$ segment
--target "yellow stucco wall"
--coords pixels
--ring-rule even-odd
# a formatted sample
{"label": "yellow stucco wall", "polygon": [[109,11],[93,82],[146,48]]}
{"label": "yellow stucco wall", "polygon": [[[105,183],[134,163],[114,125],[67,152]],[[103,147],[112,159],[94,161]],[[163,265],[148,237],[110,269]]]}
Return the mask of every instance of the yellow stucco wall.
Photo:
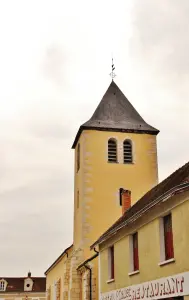
{"label": "yellow stucco wall", "polygon": [[[105,242],[100,248],[100,268],[101,272],[100,279],[100,288],[102,293],[121,288],[164,277],[166,277],[188,271],[189,267],[188,253],[189,245],[188,233],[189,227],[189,192],[182,195],[178,195],[169,201],[162,204],[161,207],[157,207],[143,218],[143,220],[128,228],[124,229],[110,240]],[[159,266],[160,258],[160,246],[159,217],[171,211],[172,215],[173,236],[174,244],[174,252],[175,262],[163,266]],[[130,271],[129,235],[138,230],[139,264],[139,273],[132,276],[127,275]],[[108,277],[108,247],[114,243],[115,259],[115,281],[111,283],[107,283]]]}
{"label": "yellow stucco wall", "polygon": [[[63,298],[63,291],[64,277],[66,265],[67,257],[66,253],[53,268],[47,273],[46,278],[46,287],[47,291],[48,291],[50,287],[50,298],[51,300],[55,299],[55,284],[60,278],[61,283],[60,284],[60,300],[64,299]],[[69,253],[71,253],[71,249],[70,248]]]}
{"label": "yellow stucco wall", "polygon": [[[90,255],[89,250],[89,246],[117,219],[121,216],[121,208],[119,200],[119,188],[123,188],[131,190],[132,194],[132,204],[140,198],[145,193],[158,183],[157,165],[156,136],[147,134],[112,132],[89,130],[82,131],[79,141],[81,150],[81,166],[79,172],[75,171],[75,175],[74,228],[74,243],[75,247],[84,247],[86,252],[86,256]],[[123,142],[126,138],[132,140],[133,146],[134,164],[123,164]],[[108,138],[116,138],[118,147],[118,163],[108,163]],[[77,206],[77,198],[79,190],[79,209]],[[75,164],[76,166],[77,148],[76,146],[75,157]]]}
{"label": "yellow stucco wall", "polygon": [[[78,299],[80,293],[79,288],[80,280],[76,270],[77,267],[80,263],[94,254],[90,250],[90,245],[114,222],[122,215],[122,207],[120,206],[119,189],[123,188],[131,190],[132,194],[132,204],[151,188],[158,183],[157,161],[156,136],[145,134],[136,134],[116,132],[110,132],[90,130],[84,130],[81,135],[78,142],[80,145],[80,169],[77,173],[76,167],[77,151],[77,143],[75,154],[75,171],[74,194],[74,245],[72,254],[70,271],[68,275],[69,284],[68,291],[71,287],[71,293],[65,296],[72,299]],[[47,273],[47,290],[51,285],[51,299],[53,300],[54,286],[55,281],[61,279],[61,295],[60,300],[62,299],[64,285],[65,263],[66,257]],[[133,152],[134,164],[123,164],[123,140],[130,139],[133,143]],[[118,147],[118,163],[108,163],[108,138],[116,138]],[[89,263],[93,271],[93,299],[98,299],[98,258]],[[82,299],[86,299],[82,291]],[[79,204],[78,201],[78,190],[79,192]],[[79,277],[85,277],[85,274]]]}

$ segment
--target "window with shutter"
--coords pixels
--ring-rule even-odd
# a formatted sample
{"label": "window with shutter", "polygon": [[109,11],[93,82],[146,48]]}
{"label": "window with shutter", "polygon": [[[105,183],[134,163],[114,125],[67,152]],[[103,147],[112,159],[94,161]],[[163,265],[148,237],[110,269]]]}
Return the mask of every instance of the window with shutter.
{"label": "window with shutter", "polygon": [[173,240],[172,223],[172,218],[171,213],[163,218],[164,226],[164,235],[165,253],[165,260],[167,260],[173,258],[174,258],[174,253]]}
{"label": "window with shutter", "polygon": [[132,146],[132,142],[129,140],[125,140],[123,144],[123,159],[125,164],[128,163],[132,163],[133,161]]}
{"label": "window with shutter", "polygon": [[113,139],[109,139],[108,142],[108,162],[117,162],[117,145],[116,140]]}
{"label": "window with shutter", "polygon": [[138,234],[137,232],[133,234],[133,271],[135,271],[139,270],[139,263],[138,248]]}

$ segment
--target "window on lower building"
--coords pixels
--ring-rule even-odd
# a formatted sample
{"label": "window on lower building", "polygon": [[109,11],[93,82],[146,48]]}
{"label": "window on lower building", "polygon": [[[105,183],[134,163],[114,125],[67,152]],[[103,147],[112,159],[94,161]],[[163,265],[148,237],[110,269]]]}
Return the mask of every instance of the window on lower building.
{"label": "window on lower building", "polygon": [[3,291],[4,291],[4,287],[5,285],[4,281],[0,281],[0,290]]}
{"label": "window on lower building", "polygon": [[139,262],[138,247],[138,232],[137,232],[132,235],[132,236],[133,254],[133,271],[138,271],[139,269]]}
{"label": "window on lower building", "polygon": [[168,259],[174,258],[174,254],[173,239],[172,222],[172,218],[171,214],[166,215],[168,216],[163,217],[164,236],[164,240],[165,256],[165,260],[170,260]]}
{"label": "window on lower building", "polygon": [[109,280],[114,279],[114,246],[110,246],[108,250],[109,250],[108,257],[109,255],[108,261],[109,259]]}
{"label": "window on lower building", "polygon": [[0,281],[0,291],[5,291],[6,289],[7,284],[6,280],[2,279]]}

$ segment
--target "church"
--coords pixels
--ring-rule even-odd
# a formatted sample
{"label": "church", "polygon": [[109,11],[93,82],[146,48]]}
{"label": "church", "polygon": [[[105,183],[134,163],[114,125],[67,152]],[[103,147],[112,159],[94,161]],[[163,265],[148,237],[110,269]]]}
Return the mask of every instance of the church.
{"label": "church", "polygon": [[[76,135],[72,148],[75,152],[74,193],[74,223],[73,244],[68,246],[64,251],[45,272],[46,278],[47,300],[79,300],[77,299],[96,300],[99,298],[99,288],[98,284],[99,270],[99,252],[98,245],[91,250],[90,246],[120,217],[128,205],[132,206],[148,191],[158,184],[157,144],[156,140],[159,130],[148,124],[140,115],[132,105],[117,85],[113,79],[91,118],[85,123],[81,125]],[[125,191],[131,191],[132,195],[129,199],[130,203],[126,201],[122,201],[122,196]]]}

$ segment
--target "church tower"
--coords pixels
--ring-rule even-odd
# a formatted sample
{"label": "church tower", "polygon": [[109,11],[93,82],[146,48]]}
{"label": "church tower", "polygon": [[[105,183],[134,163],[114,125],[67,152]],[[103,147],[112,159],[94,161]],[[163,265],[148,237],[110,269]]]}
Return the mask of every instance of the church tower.
{"label": "church tower", "polygon": [[157,151],[156,144],[156,137],[159,131],[145,122],[125,96],[113,80],[112,81],[101,101],[90,120],[80,126],[72,147],[75,151],[75,176],[74,209],[74,249],[83,248],[85,258],[89,255],[89,247],[103,232],[121,216],[122,212],[122,206],[120,194],[121,189],[127,189],[131,191],[132,205],[145,193],[158,183]]}

